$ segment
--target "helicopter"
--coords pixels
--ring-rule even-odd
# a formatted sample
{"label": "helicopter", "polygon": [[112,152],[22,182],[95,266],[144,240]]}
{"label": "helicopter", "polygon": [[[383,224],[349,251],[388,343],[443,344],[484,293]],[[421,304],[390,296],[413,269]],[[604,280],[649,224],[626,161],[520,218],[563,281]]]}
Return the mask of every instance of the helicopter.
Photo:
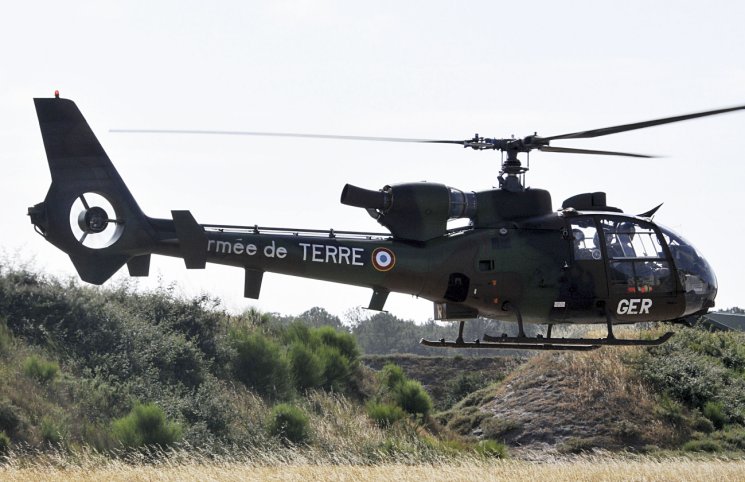
{"label": "helicopter", "polygon": [[[476,136],[463,140],[447,140],[257,132],[128,130],[134,132],[238,134],[377,141],[452,144],[475,150],[501,150],[503,158],[497,187],[479,192],[465,191],[437,183],[423,182],[392,184],[375,191],[347,184],[342,190],[340,203],[363,209],[389,233],[286,228],[198,223],[188,210],[171,210],[171,219],[149,218],[140,208],[75,103],[56,96],[34,100],[52,180],[45,200],[27,209],[32,225],[48,242],[68,254],[82,281],[101,285],[126,264],[131,276],[148,276],[152,254],[182,258],[187,269],[203,269],[210,262],[244,269],[244,297],[259,299],[264,272],[269,272],[353,285],[373,290],[368,309],[382,311],[390,292],[405,293],[433,301],[435,320],[460,322],[455,340],[420,340],[427,346],[449,348],[491,348],[545,350],[593,350],[602,346],[659,345],[674,335],[671,331],[654,340],[615,338],[613,325],[655,321],[688,323],[714,306],[717,290],[717,279],[707,260],[680,235],[652,220],[661,205],[635,216],[607,204],[605,192],[580,193],[567,199],[554,211],[549,191],[523,186],[526,171],[518,156],[533,151],[652,158],[644,154],[551,146],[554,140],[591,138],[744,109],[740,106],[546,137],[535,135],[505,139]],[[463,340],[464,322],[481,316],[517,323],[517,336],[487,335],[472,341]],[[551,336],[554,324],[606,324],[606,338],[560,338]],[[546,335],[526,336],[525,323],[547,324]],[[469,219],[468,225],[448,230],[448,220]]]}

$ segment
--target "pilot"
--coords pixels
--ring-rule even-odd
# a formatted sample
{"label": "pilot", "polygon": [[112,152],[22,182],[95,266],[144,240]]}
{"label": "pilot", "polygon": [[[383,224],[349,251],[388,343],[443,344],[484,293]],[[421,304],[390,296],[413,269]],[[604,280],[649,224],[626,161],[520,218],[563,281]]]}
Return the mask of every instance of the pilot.
{"label": "pilot", "polygon": [[573,243],[573,247],[574,251],[575,259],[581,260],[588,259],[592,259],[592,250],[587,248],[585,241],[585,236],[582,230],[574,228],[576,229],[572,229]]}
{"label": "pilot", "polygon": [[634,223],[628,222],[623,222],[618,225],[615,234],[606,233],[609,256],[611,259],[616,258],[634,258],[636,255],[633,245],[633,239],[635,232],[635,227]]}

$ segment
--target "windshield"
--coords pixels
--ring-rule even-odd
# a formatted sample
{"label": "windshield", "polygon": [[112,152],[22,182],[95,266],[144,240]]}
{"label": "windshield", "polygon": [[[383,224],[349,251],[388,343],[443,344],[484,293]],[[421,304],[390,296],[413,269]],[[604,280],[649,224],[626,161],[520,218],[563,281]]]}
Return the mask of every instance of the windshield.
{"label": "windshield", "polygon": [[680,277],[681,284],[684,288],[686,293],[686,314],[691,314],[706,308],[713,306],[717,291],[717,280],[711,267],[702,255],[683,237],[668,228],[658,225],[669,247],[671,255]]}

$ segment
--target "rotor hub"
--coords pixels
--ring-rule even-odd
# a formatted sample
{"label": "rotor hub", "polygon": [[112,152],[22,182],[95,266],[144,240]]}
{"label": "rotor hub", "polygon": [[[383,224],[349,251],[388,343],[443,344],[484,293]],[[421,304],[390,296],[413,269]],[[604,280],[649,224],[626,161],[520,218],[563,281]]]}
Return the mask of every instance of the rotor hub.
{"label": "rotor hub", "polygon": [[98,206],[94,206],[80,213],[78,219],[78,225],[83,232],[90,233],[100,233],[105,230],[110,220],[106,211],[102,208]]}

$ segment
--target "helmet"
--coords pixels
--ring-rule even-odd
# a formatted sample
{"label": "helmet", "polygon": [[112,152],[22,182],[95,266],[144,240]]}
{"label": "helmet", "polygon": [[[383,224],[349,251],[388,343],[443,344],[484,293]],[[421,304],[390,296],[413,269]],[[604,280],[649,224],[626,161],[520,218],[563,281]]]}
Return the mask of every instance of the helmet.
{"label": "helmet", "polygon": [[616,230],[617,234],[625,234],[629,236],[629,239],[633,239],[635,232],[636,225],[632,222],[623,222],[618,225]]}

